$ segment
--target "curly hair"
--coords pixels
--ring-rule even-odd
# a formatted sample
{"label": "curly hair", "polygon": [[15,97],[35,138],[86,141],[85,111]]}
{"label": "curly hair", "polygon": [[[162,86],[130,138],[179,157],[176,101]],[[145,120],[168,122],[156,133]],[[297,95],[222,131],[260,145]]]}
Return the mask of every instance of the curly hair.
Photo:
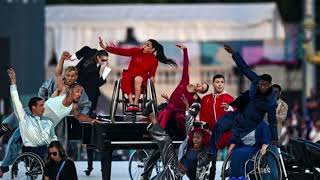
{"label": "curly hair", "polygon": [[197,133],[201,135],[202,137],[202,145],[204,148],[208,148],[210,139],[210,135],[208,131],[202,128],[195,128],[189,133],[188,138],[188,145],[189,147],[193,147],[194,146],[193,141],[193,137],[195,133]]}

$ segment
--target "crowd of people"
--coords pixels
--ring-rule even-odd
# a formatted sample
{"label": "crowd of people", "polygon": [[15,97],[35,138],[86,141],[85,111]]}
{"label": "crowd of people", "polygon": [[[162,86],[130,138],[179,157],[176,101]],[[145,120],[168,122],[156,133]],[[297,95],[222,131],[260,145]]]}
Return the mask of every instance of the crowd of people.
{"label": "crowd of people", "polygon": [[[231,179],[245,179],[244,168],[244,163],[250,156],[258,151],[263,155],[270,146],[278,146],[280,141],[285,143],[289,137],[299,136],[314,141],[320,140],[320,122],[317,118],[319,103],[317,97],[313,95],[307,102],[308,114],[308,119],[304,119],[300,112],[299,104],[295,103],[292,110],[288,117],[288,106],[281,98],[281,86],[277,84],[272,84],[272,76],[268,74],[257,75],[246,63],[242,56],[231,47],[227,45],[224,46],[226,52],[230,54],[238,68],[251,82],[250,88],[239,95],[226,93],[224,89],[225,76],[217,73],[212,79],[213,90],[202,98],[198,95],[208,93],[210,85],[206,82],[190,83],[188,49],[183,45],[176,45],[183,52],[183,67],[181,80],[170,96],[162,95],[167,101],[161,108],[157,115],[152,112],[151,101],[141,113],[151,122],[148,129],[153,140],[160,146],[152,152],[144,167],[144,171],[141,175],[141,180],[149,179],[156,159],[162,158],[164,169],[155,179],[179,179],[186,174],[191,179],[199,179],[203,172],[211,163],[209,180],[215,179],[216,169],[216,162],[219,150],[228,149],[227,155],[231,155]],[[39,89],[38,97],[31,98],[28,104],[28,108],[23,108],[19,98],[17,84],[16,73],[13,68],[8,69],[8,75],[11,83],[10,90],[14,112],[1,122],[0,137],[12,132],[7,146],[5,156],[0,167],[0,176],[9,171],[9,167],[21,151],[26,152],[34,152],[47,161],[44,173],[44,179],[77,179],[75,165],[64,150],[67,146],[67,136],[62,119],[71,114],[81,122],[102,123],[95,119],[97,102],[100,92],[99,87],[106,82],[101,73],[105,67],[109,67],[109,53],[132,57],[129,65],[122,75],[121,88],[128,98],[128,111],[141,111],[138,101],[148,79],[155,81],[158,62],[177,67],[175,61],[166,57],[163,50],[163,46],[155,40],[149,39],[142,47],[130,48],[120,48],[111,43],[105,43],[99,37],[99,44],[102,49],[98,50],[85,46],[74,54],[63,52],[55,72],[55,76],[45,82]],[[92,170],[93,152],[93,146],[87,145],[88,168],[84,172],[89,176]],[[181,145],[178,155],[172,144],[172,138],[186,139]],[[63,73],[64,62],[76,58],[81,61],[76,65],[67,67]],[[101,167],[105,166],[104,161],[112,161],[109,156],[101,155]],[[103,179],[109,179],[105,176],[102,170]]]}

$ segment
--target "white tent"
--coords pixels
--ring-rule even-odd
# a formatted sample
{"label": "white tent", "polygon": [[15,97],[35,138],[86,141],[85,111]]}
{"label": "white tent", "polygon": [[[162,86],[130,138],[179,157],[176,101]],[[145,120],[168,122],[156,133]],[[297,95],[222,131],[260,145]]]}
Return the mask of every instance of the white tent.
{"label": "white tent", "polygon": [[59,54],[63,50],[75,51],[85,45],[96,47],[98,46],[98,36],[102,36],[106,41],[123,41],[126,36],[126,28],[133,27],[137,40],[142,41],[152,38],[162,41],[184,42],[185,41],[222,41],[245,40],[261,40],[284,39],[285,35],[283,26],[275,3],[254,3],[250,4],[181,4],[151,5],[141,4],[119,5],[55,5],[46,7],[46,32],[47,58],[53,48]]}

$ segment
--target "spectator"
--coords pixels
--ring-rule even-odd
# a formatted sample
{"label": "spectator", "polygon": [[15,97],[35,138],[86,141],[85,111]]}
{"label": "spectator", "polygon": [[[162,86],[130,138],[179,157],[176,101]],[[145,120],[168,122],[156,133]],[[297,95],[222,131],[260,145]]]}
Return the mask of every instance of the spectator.
{"label": "spectator", "polygon": [[78,179],[74,162],[70,159],[68,157],[60,142],[58,141],[55,141],[51,142],[48,148],[48,153],[47,162],[45,166],[44,173],[44,180],[67,180],[65,179],[72,180],[76,180]]}
{"label": "spectator", "polygon": [[311,141],[315,143],[319,141],[320,141],[320,120],[317,120],[315,121],[310,133],[309,137]]}

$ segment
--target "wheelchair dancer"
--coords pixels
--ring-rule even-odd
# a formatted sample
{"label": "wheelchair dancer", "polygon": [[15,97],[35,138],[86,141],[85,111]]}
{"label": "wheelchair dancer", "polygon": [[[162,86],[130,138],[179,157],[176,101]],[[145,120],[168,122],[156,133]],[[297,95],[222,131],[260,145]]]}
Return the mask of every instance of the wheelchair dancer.
{"label": "wheelchair dancer", "polygon": [[[44,159],[47,151],[47,147],[51,141],[57,140],[54,130],[54,126],[51,120],[44,116],[43,116],[45,109],[44,100],[38,97],[31,98],[28,104],[29,108],[31,112],[30,114],[25,111],[19,98],[19,95],[17,90],[16,81],[16,75],[14,70],[11,68],[7,71],[11,83],[10,88],[10,92],[12,100],[13,108],[21,129],[22,141],[24,151],[34,152]],[[10,169],[7,167],[1,167],[0,176],[1,178],[4,172],[8,171]]]}
{"label": "wheelchair dancer", "polygon": [[[72,84],[69,88],[66,94],[48,99],[44,104],[45,107],[44,116],[49,118],[53,122],[54,128],[66,115],[73,114],[75,118],[81,121],[85,121],[93,123],[100,121],[91,118],[79,112],[77,102],[78,102],[83,91],[83,87],[78,84]],[[21,129],[17,128],[10,139],[7,147],[6,154],[2,162],[0,169],[3,174],[3,169],[7,170],[7,167],[13,163],[14,159],[16,159],[21,148],[21,141],[20,130]]]}
{"label": "wheelchair dancer", "polygon": [[[269,125],[265,121],[261,121],[254,131],[251,132],[242,138],[241,141],[236,144],[233,149],[229,148],[228,155],[231,155],[230,172],[230,179],[233,180],[237,179],[238,180],[246,180],[245,167],[246,169],[245,165],[246,161],[250,159],[260,150],[260,155],[264,155],[265,154],[267,149],[271,144],[271,138]],[[253,168],[252,164],[248,164],[252,166],[251,167],[247,167],[246,172],[250,172]]]}
{"label": "wheelchair dancer", "polygon": [[[185,96],[189,104],[191,104],[196,101],[200,102],[200,98],[196,93],[205,93],[208,91],[209,85],[205,83],[189,84],[189,62],[187,50],[186,46],[180,45],[175,45],[183,51],[183,68],[182,77],[180,82],[169,98],[167,98],[167,105],[163,110],[159,111],[157,119],[162,128],[164,128],[171,138],[184,139],[186,134],[185,127],[185,123],[186,119],[185,114],[185,105],[181,99],[182,95]],[[160,154],[156,150],[150,155],[143,172],[141,176],[145,179],[149,179],[153,168],[154,164],[159,157]]]}
{"label": "wheelchair dancer", "polygon": [[231,54],[240,71],[251,81],[251,85],[249,90],[244,93],[241,97],[243,105],[240,106],[243,110],[228,113],[221,118],[215,125],[213,129],[210,141],[209,150],[213,160],[216,158],[217,148],[216,146],[219,142],[221,135],[226,131],[232,129],[231,145],[230,146],[231,148],[235,146],[234,142],[235,143],[239,143],[244,136],[255,129],[259,123],[263,120],[265,114],[268,113],[268,121],[272,139],[272,144],[276,145],[278,140],[277,131],[276,109],[277,105],[276,98],[275,94],[271,86],[272,76],[265,74],[259,76],[254,72],[248,66],[240,55],[240,54],[235,52],[229,45],[225,45],[225,50]]}
{"label": "wheelchair dancer", "polygon": [[[201,99],[201,108],[199,114],[200,112],[200,121],[202,121],[207,122],[210,130],[212,131],[213,127],[218,120],[225,114],[229,111],[233,111],[233,110],[232,106],[227,105],[230,104],[234,99],[234,98],[226,92],[224,90],[224,85],[225,79],[223,75],[219,74],[218,74],[213,77],[212,86],[213,84],[213,93],[211,93],[205,96]],[[222,136],[217,146],[218,149],[222,149],[226,147],[228,145],[230,137],[231,137],[231,131],[226,131]],[[216,158],[213,159],[211,169],[210,170],[209,180],[214,180],[216,171]]]}
{"label": "wheelchair dancer", "polygon": [[182,99],[186,106],[187,111],[186,112],[187,119],[186,122],[186,131],[188,134],[187,138],[184,141],[180,146],[179,151],[179,155],[176,154],[176,150],[172,144],[172,139],[165,131],[158,122],[155,116],[152,112],[152,106],[150,102],[147,107],[143,113],[144,116],[148,116],[150,120],[151,124],[148,126],[148,130],[152,137],[157,143],[160,151],[163,164],[163,170],[156,176],[151,179],[156,180],[170,180],[181,179],[187,173],[188,178],[192,180],[199,179],[203,172],[203,170],[209,161],[207,154],[207,147],[210,135],[208,131],[202,128],[192,128],[194,120],[198,113],[200,108],[201,107],[199,103],[193,103],[189,109],[189,102],[184,95]]}
{"label": "wheelchair dancer", "polygon": [[[158,61],[165,64],[171,65],[177,67],[177,64],[173,60],[166,57],[164,53],[163,46],[155,40],[151,39],[145,42],[142,48],[132,48],[126,49],[117,47],[113,44],[104,44],[103,40],[99,36],[100,42],[99,40],[100,47],[106,50],[107,52],[123,56],[127,56],[132,57],[129,65],[127,70],[124,70],[122,74],[121,87],[122,91],[128,96],[129,104],[127,111],[140,111],[140,107],[138,105],[138,101],[141,94],[142,90],[147,84],[147,79],[150,78],[155,83],[155,78],[156,70],[158,65]],[[136,96],[133,101],[133,95]]]}
{"label": "wheelchair dancer", "polygon": [[[65,69],[65,72],[61,82],[62,85],[63,83],[62,91],[58,90],[58,87],[57,87],[60,82],[57,82],[57,78],[55,76],[47,80],[43,83],[39,89],[38,93],[38,97],[44,98],[45,102],[48,98],[53,97],[59,95],[63,95],[70,86],[76,82],[78,76],[78,72],[76,68],[74,66],[70,66]],[[4,119],[2,123],[2,127],[0,131],[0,138],[7,131],[14,131],[18,126],[18,122],[14,114],[15,113],[11,113],[8,117]],[[89,113],[90,108],[91,104],[85,91],[83,91],[83,92],[77,104],[78,104],[79,110],[82,114],[88,115]],[[65,56],[62,54],[61,59]],[[28,108],[24,110],[28,111]],[[59,131],[58,133],[57,131],[58,135],[59,137]],[[61,69],[62,72],[62,66],[60,69]]]}

